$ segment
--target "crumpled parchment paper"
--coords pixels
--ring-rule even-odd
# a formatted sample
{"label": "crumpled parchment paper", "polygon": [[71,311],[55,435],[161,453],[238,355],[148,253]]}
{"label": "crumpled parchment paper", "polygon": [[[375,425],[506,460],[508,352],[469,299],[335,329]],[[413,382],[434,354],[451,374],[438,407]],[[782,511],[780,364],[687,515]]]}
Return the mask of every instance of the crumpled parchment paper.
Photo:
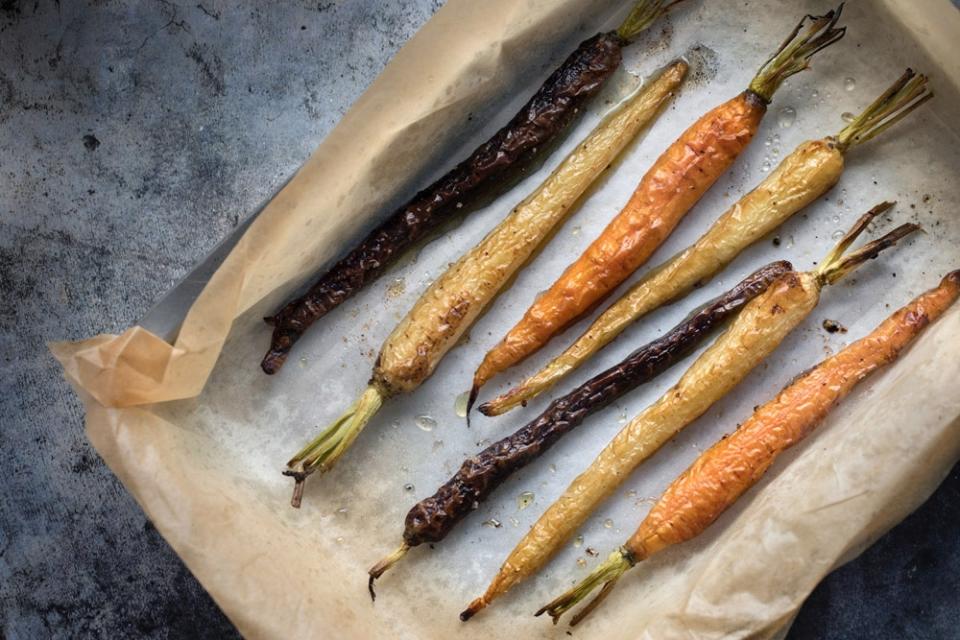
{"label": "crumpled parchment paper", "polygon": [[[678,99],[593,194],[421,390],[386,407],[332,474],[311,479],[302,511],[288,508],[289,482],[278,474],[285,460],[317,427],[335,417],[362,387],[379,344],[429,281],[500,219],[599,118],[603,99],[540,171],[320,322],[279,375],[267,379],[257,368],[269,331],[259,320],[397,203],[495,129],[579,40],[616,23],[627,3],[598,0],[451,0],[403,49],[251,227],[197,299],[172,345],[141,328],[50,347],[87,406],[87,430],[93,444],[184,561],[246,637],[555,638],[565,631],[528,614],[583,575],[636,527],[653,498],[705,448],[800,371],[873,328],[879,320],[960,264],[960,196],[954,179],[959,160],[954,127],[958,62],[946,53],[960,20],[946,2],[847,4],[849,36],[781,91],[754,145],[679,227],[648,268],[693,241],[720,212],[762,177],[764,167],[807,138],[836,132],[841,111],[861,109],[909,63],[933,75],[939,98],[871,146],[851,152],[847,173],[836,190],[783,227],[777,249],[767,242],[748,251],[714,282],[627,332],[566,388],[668,328],[693,308],[770,258],[788,258],[807,269],[827,250],[832,235],[881,198],[902,200],[886,225],[917,218],[931,232],[863,269],[851,282],[826,292],[820,309],[747,381],[639,470],[583,530],[585,541],[564,551],[540,574],[464,626],[455,616],[485,585],[524,530],[621,426],[680,376],[684,363],[596,417],[504,487],[434,550],[420,548],[382,579],[375,606],[366,595],[366,568],[398,543],[405,511],[449,476],[464,456],[535,415],[546,401],[466,430],[452,407],[482,355],[614,214],[654,156],[699,114],[739,90],[800,14],[827,10],[822,2],[802,2],[787,13],[777,2],[751,3],[748,15],[716,2],[690,2],[628,51],[625,67],[643,76],[678,55],[688,55],[695,72]],[[960,455],[960,308],[930,328],[901,360],[859,387],[808,440],[778,462],[765,480],[701,537],[637,567],[575,635],[586,639],[776,637],[823,575],[850,558],[925,500]],[[508,379],[517,381],[582,330],[582,322]],[[829,315],[849,327],[849,334],[825,337],[818,324]],[[485,128],[461,129],[469,114],[484,114]],[[513,500],[524,489],[537,494],[529,508]],[[632,79],[621,73],[607,98]]]}

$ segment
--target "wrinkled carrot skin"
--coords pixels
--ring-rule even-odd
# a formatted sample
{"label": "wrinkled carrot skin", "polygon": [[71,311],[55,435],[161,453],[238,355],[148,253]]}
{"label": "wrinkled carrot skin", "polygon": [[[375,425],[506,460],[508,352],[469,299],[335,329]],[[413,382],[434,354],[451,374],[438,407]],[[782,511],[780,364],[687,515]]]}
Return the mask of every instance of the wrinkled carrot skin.
{"label": "wrinkled carrot skin", "polygon": [[746,91],[707,113],[686,130],[657,160],[643,178],[627,204],[588,248],[530,308],[521,320],[486,356],[474,376],[474,389],[478,388],[497,373],[518,363],[540,348],[552,337],[588,312],[650,257],[669,235],[682,218],[734,161],[752,139],[766,110],[766,102],[751,91]]}
{"label": "wrinkled carrot skin", "polygon": [[412,392],[430,376],[443,357],[465,334],[488,305],[545,242],[587,190],[643,128],[653,121],[686,75],[689,65],[678,60],[611,112],[558,166],[550,176],[527,198],[513,209],[480,243],[465,254],[433,283],[385,341],[378,357],[373,377],[374,381],[391,395]]}
{"label": "wrinkled carrot skin", "polygon": [[676,384],[623,428],[601,452],[585,471],[572,481],[565,491],[541,516],[511,552],[483,595],[471,603],[469,610],[479,610],[542,567],[589,517],[598,505],[612,494],[633,470],[685,427],[703,414],[771,353],[794,328],[809,315],[819,301],[821,286],[815,275],[803,272],[789,272],[770,285],[768,289],[745,307],[731,326],[693,363]]}
{"label": "wrinkled carrot skin", "polygon": [[844,165],[843,154],[831,138],[805,142],[783,160],[767,178],[722,214],[697,242],[648,274],[602,313],[576,341],[539,371],[505,394],[479,408],[486,415],[499,415],[543,393],[572,372],[615,338],[632,323],[655,309],[675,301],[719,272],[747,247],[767,234],[829,190],[840,178]]}
{"label": "wrinkled carrot skin", "polygon": [[625,546],[636,562],[666,547],[686,541],[700,534],[745,492],[757,482],[781,453],[807,436],[852,388],[875,370],[895,360],[903,349],[928,325],[944,313],[960,296],[960,270],[946,276],[938,287],[922,295],[892,315],[867,336],[842,350],[790,384],[731,435],[719,441],[697,459],[692,466],[673,482]]}

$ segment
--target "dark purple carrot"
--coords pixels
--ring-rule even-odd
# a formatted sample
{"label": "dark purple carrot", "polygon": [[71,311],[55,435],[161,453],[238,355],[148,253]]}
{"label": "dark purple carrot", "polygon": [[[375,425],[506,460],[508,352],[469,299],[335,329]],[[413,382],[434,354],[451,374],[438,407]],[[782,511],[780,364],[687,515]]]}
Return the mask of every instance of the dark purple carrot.
{"label": "dark purple carrot", "polygon": [[566,395],[552,402],[543,413],[525,426],[465,461],[458,472],[433,495],[416,504],[407,514],[402,546],[370,569],[370,594],[374,597],[373,582],[403,556],[409,548],[425,543],[439,542],[465,517],[513,473],[539,457],[564,435],[580,425],[586,418],[662,372],[689,353],[725,321],[762,292],[777,278],[793,269],[789,262],[779,261],[760,268],[730,290],[708,304],[661,337],[636,350],[620,363],[595,376]]}
{"label": "dark purple carrot", "polygon": [[519,177],[545,155],[567,127],[619,66],[623,48],[679,0],[669,3],[664,0],[640,0],[617,31],[599,34],[583,42],[543,84],[536,93],[507,124],[451,171],[417,194],[372,232],[312,285],[306,293],[288,303],[274,315],[265,319],[273,328],[270,348],[260,365],[265,373],[272,374],[281,368],[294,344],[310,326],[378,276],[410,246],[462,210],[472,208],[482,196],[509,179]]}

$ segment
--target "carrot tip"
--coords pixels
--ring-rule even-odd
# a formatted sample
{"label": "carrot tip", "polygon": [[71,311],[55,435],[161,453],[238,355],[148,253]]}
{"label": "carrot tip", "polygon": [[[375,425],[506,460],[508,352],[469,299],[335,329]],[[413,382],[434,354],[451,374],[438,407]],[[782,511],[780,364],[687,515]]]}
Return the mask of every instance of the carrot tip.
{"label": "carrot tip", "polygon": [[369,570],[368,590],[371,596],[372,601],[375,601],[376,597],[374,586],[375,581],[379,578],[405,555],[410,547],[405,541],[403,544],[390,554],[379,561],[372,567]]}
{"label": "carrot tip", "polygon": [[469,428],[470,424],[469,419],[470,413],[477,399],[480,389],[478,385],[475,384],[471,387],[466,407],[466,411],[467,425]]}
{"label": "carrot tip", "polygon": [[261,363],[261,369],[268,375],[273,375],[281,369],[290,353],[288,349],[272,347],[264,357]]}
{"label": "carrot tip", "polygon": [[481,598],[477,598],[463,611],[459,614],[459,618],[463,623],[469,620],[486,606],[486,604],[482,597]]}

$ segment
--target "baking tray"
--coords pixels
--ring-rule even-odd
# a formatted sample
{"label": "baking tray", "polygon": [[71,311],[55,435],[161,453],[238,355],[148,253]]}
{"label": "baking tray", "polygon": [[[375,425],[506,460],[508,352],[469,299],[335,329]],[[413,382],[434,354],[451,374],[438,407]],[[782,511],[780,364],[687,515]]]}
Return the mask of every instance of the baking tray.
{"label": "baking tray", "polygon": [[[268,341],[268,329],[258,320],[276,300],[259,305],[238,320],[203,394],[197,399],[167,403],[157,410],[165,419],[218,445],[204,456],[303,538],[305,546],[326,557],[349,599],[365,599],[365,568],[398,543],[406,510],[445,480],[465,457],[539,413],[549,398],[496,419],[476,418],[470,430],[454,412],[455,398],[465,390],[480,358],[613,216],[656,155],[702,112],[740,91],[800,12],[821,13],[831,6],[822,2],[779,3],[755,1],[733,10],[724,2],[690,2],[627,52],[622,72],[542,169],[456,228],[429,243],[325,319],[299,343],[287,366],[277,377],[265,378],[257,366]],[[652,314],[629,330],[551,395],[556,395],[668,329],[693,309],[767,261],[784,258],[810,269],[854,218],[880,200],[897,199],[899,206],[875,225],[878,233],[904,221],[918,221],[930,231],[866,267],[846,283],[825,292],[820,307],[763,366],[640,469],[582,528],[583,544],[570,544],[542,572],[459,633],[489,637],[493,630],[536,637],[562,636],[541,620],[530,621],[529,612],[577,578],[581,578],[599,561],[585,553],[589,547],[603,555],[626,537],[675,474],[793,376],[873,327],[887,312],[933,284],[957,262],[960,238],[957,134],[950,117],[958,105],[956,59],[944,48],[958,23],[946,1],[904,6],[891,2],[850,2],[844,16],[850,31],[845,40],[816,58],[813,70],[788,81],[778,93],[755,142],[697,206],[633,280],[696,239],[714,219],[800,142],[839,131],[843,113],[859,111],[908,65],[931,74],[939,98],[881,139],[850,153],[842,183],[767,240],[746,251],[718,277],[677,304]],[[288,509],[289,482],[278,474],[284,460],[322,425],[336,417],[364,387],[380,344],[433,278],[471,246],[535,186],[631,84],[681,55],[693,64],[690,79],[670,108],[628,153],[471,332],[469,340],[451,352],[418,393],[390,401],[333,473],[310,479],[301,512]],[[674,383],[690,359],[596,416],[504,486],[434,550],[419,548],[382,580],[376,608],[357,605],[357,610],[393,626],[397,637],[445,637],[458,611],[483,589],[517,539],[622,425]],[[245,228],[241,227],[143,319],[143,327],[172,338],[190,303]],[[587,318],[524,364],[487,386],[489,395],[535,370],[585,328]],[[616,22],[622,3],[610,2],[608,11],[557,39],[567,44]],[[473,131],[449,157],[459,157],[501,123],[517,102],[505,99],[487,128]],[[829,336],[819,326],[826,317],[841,322],[850,332]],[[542,77],[538,70],[516,96],[528,95]],[[671,558],[680,567],[688,551],[680,548]],[[535,494],[531,505],[516,499],[527,491]],[[436,172],[450,165],[447,157],[436,160]],[[342,238],[344,248],[357,238]]]}

